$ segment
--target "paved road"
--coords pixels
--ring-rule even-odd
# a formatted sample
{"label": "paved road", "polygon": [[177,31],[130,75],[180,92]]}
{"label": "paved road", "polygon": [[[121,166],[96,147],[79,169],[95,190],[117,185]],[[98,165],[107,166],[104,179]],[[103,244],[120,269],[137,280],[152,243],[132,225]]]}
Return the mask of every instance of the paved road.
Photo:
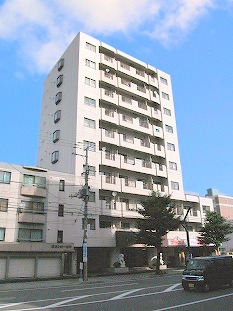
{"label": "paved road", "polygon": [[75,279],[66,280],[31,282],[0,284],[0,311],[11,310],[23,311],[24,310],[43,310],[86,311],[99,310],[103,311],[107,310],[116,311],[149,311],[176,310],[183,311],[187,310],[192,311],[196,310],[215,311],[223,310],[228,311],[233,311],[233,288],[224,288],[207,293],[191,292],[184,292],[180,283],[181,279],[181,275],[154,276],[151,274],[139,274],[137,275],[132,275],[92,278],[87,283],[83,283]]}

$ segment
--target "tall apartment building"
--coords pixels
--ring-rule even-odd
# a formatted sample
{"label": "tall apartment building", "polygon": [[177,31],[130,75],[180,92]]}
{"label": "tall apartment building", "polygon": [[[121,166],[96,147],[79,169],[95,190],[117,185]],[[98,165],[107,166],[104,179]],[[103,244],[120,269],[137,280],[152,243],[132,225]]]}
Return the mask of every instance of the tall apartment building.
{"label": "tall apartment building", "polygon": [[[203,223],[203,215],[202,204],[212,206],[211,200],[190,195],[184,193],[171,82],[170,76],[166,73],[89,36],[83,33],[79,33],[50,72],[45,81],[42,108],[39,143],[38,159],[37,166],[53,170],[83,176],[85,170],[89,170],[89,184],[92,194],[95,198],[95,203],[89,206],[88,211],[90,222],[95,219],[99,243],[90,238],[88,242],[90,248],[103,247],[114,256],[114,252],[123,252],[130,262],[136,266],[145,263],[143,248],[129,248],[127,243],[129,236],[123,231],[134,231],[136,226],[136,220],[139,216],[137,210],[141,197],[149,195],[152,190],[171,195],[172,199],[176,200],[178,214],[185,215],[186,207],[193,206],[189,221],[193,236],[194,246],[197,246],[197,230]],[[165,242],[165,246],[185,245],[185,232],[170,232]],[[173,259],[179,255],[171,247],[166,255]],[[85,151],[88,146],[88,169],[85,164]],[[142,256],[135,256],[140,249]],[[99,254],[96,249],[95,257]],[[80,184],[84,183],[83,179]]]}
{"label": "tall apartment building", "polygon": [[[152,247],[146,248],[142,245],[134,244],[132,237],[137,230],[136,225],[141,198],[150,195],[152,190],[171,195],[176,204],[176,213],[182,217],[190,210],[187,218],[190,242],[193,255],[200,255],[202,251],[197,239],[198,231],[204,222],[205,210],[213,208],[212,199],[184,193],[171,82],[170,75],[80,32],[45,79],[42,107],[37,167],[32,167],[0,163],[0,278],[57,276],[63,273],[77,273],[82,259],[82,250],[85,203],[77,196],[84,184],[87,174],[90,188],[88,206],[88,269],[93,271],[112,267],[120,254],[124,253],[127,266],[146,266],[156,254]],[[181,227],[176,231],[169,232],[164,239],[163,248],[163,258],[169,266],[183,264],[187,243],[186,231]]]}

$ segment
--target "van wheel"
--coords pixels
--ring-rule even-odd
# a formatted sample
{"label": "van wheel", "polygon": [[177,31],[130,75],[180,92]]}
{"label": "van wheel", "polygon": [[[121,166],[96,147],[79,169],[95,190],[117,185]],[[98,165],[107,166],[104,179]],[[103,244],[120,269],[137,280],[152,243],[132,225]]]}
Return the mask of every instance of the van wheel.
{"label": "van wheel", "polygon": [[183,288],[185,291],[189,291],[189,287],[187,286],[183,286]]}

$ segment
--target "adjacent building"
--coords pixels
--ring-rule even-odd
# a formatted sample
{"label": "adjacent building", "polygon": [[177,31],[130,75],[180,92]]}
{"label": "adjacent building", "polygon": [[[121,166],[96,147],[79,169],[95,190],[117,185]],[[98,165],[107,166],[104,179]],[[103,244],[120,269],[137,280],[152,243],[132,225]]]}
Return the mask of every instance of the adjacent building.
{"label": "adjacent building", "polygon": [[[156,255],[154,249],[132,243],[132,237],[136,230],[136,223],[141,198],[150,194],[152,190],[171,195],[176,204],[176,211],[182,218],[190,208],[187,220],[189,228],[190,245],[195,256],[202,253],[197,239],[198,231],[204,223],[205,211],[213,209],[212,199],[184,193],[171,80],[168,74],[83,33],[79,33],[47,76],[44,86],[42,106],[37,167],[29,167],[1,164],[0,171],[0,189],[5,190],[1,193],[0,232],[1,245],[5,246],[9,243],[20,250],[22,244],[35,250],[34,275],[40,275],[39,263],[41,252],[48,257],[52,254],[51,249],[56,249],[56,256],[60,250],[59,265],[61,273],[77,273],[82,259],[82,250],[84,203],[80,195],[87,175],[89,188],[88,215],[88,266],[91,271],[112,267],[120,254],[124,254],[127,267],[148,265],[152,257]],[[171,266],[183,264],[187,240],[186,233],[182,227],[178,231],[169,233],[164,240],[163,258],[167,264]],[[9,257],[4,260],[5,272],[9,273]]]}
{"label": "adjacent building", "polygon": [[[217,212],[229,222],[233,224],[233,197],[223,194],[220,193],[217,189],[209,188],[207,191],[206,197],[212,198],[213,202],[214,210]],[[232,234],[228,236],[229,240],[229,241],[223,243],[221,250],[224,253],[233,253],[233,234]]]}

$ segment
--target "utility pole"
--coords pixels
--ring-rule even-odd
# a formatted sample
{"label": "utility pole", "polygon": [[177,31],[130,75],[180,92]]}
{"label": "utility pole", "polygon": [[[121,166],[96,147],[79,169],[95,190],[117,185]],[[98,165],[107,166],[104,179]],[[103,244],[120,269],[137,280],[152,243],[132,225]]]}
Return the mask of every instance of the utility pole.
{"label": "utility pole", "polygon": [[184,218],[182,223],[181,224],[185,230],[186,231],[187,243],[187,260],[190,260],[192,257],[191,249],[190,244],[189,233],[186,220],[189,212],[191,210],[192,206],[189,206],[186,212],[186,214]]}
{"label": "utility pole", "polygon": [[89,147],[88,145],[85,149],[85,176],[84,195],[83,199],[84,203],[84,220],[83,227],[84,231],[83,238],[82,252],[83,260],[83,281],[87,281],[88,277],[88,246],[87,239],[88,219],[88,210],[89,192],[88,177],[89,173],[88,158],[88,153]]}

